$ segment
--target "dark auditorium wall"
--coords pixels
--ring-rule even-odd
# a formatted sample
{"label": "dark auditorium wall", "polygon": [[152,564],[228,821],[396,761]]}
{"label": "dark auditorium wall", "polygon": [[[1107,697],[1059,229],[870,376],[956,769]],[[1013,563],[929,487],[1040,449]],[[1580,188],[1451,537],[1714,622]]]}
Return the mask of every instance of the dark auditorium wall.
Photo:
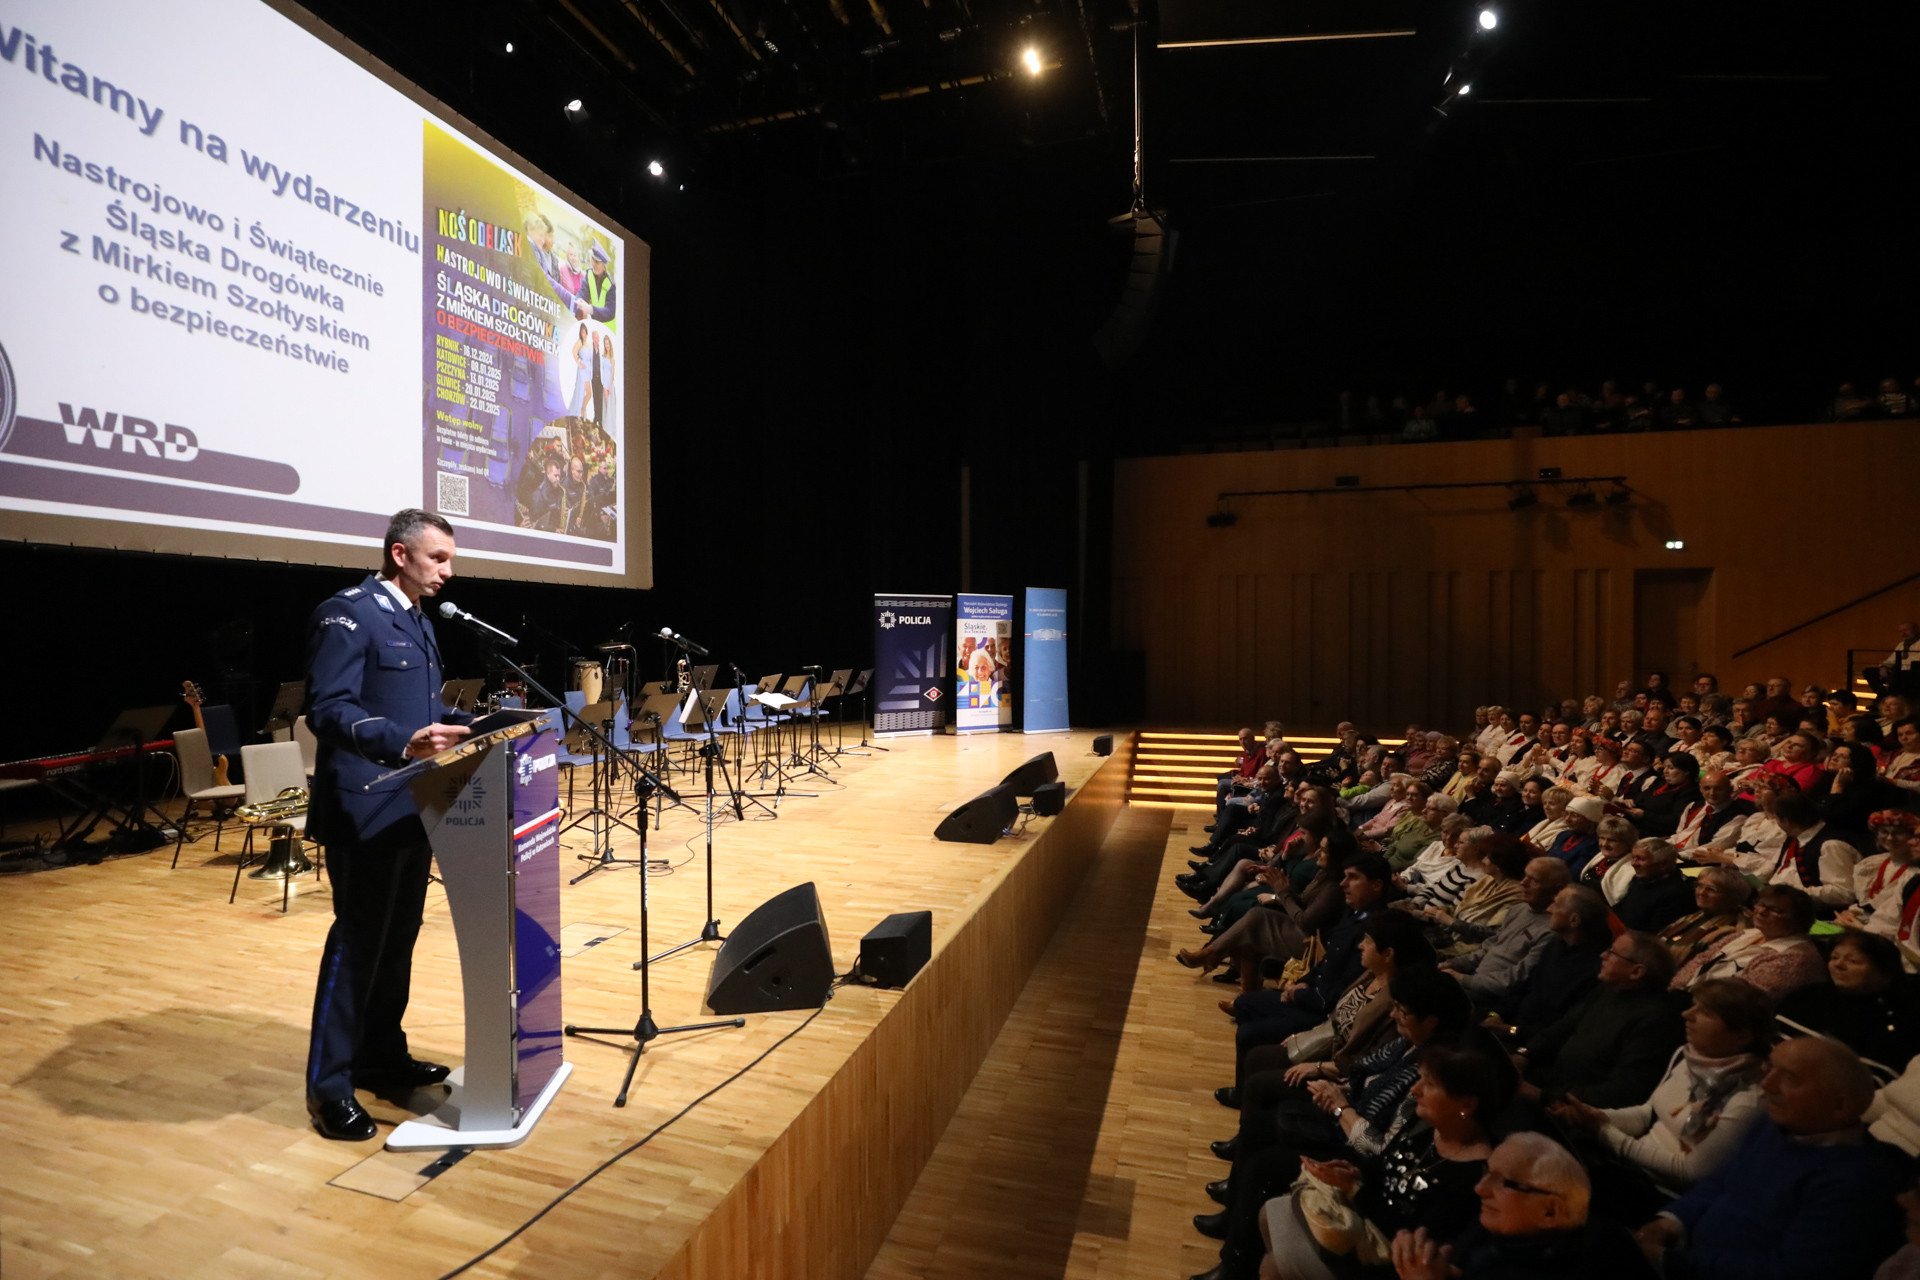
{"label": "dark auditorium wall", "polygon": [[[1719,676],[1724,691],[1776,674],[1831,687],[1844,682],[1847,648],[1890,647],[1894,623],[1920,613],[1920,583],[1911,583],[1737,658],[1734,652],[1920,570],[1920,552],[1910,535],[1914,426],[1891,422],[1408,446],[1332,448],[1120,460],[1114,478],[1113,644],[1145,654],[1147,723],[1184,726],[1227,725],[1275,716],[1308,727],[1348,718],[1380,732],[1409,722],[1455,726],[1488,701],[1535,707],[1550,698],[1610,692],[1617,678],[1645,679],[1634,650],[1684,654]],[[1363,486],[1523,479],[1555,465],[1567,476],[1624,474],[1636,495],[1631,506],[1567,508],[1564,489],[1539,488],[1539,505],[1510,511],[1506,488],[1219,499],[1221,491],[1332,487],[1337,475],[1357,475]],[[1232,527],[1208,528],[1204,519],[1220,505],[1238,514]]]}

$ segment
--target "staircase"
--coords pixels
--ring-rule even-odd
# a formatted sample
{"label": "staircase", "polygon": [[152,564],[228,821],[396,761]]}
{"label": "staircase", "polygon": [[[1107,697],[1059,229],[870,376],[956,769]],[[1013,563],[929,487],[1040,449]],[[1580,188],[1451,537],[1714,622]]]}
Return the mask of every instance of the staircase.
{"label": "staircase", "polygon": [[[1232,769],[1238,753],[1238,737],[1228,732],[1140,731],[1137,740],[1129,782],[1128,803],[1137,805],[1212,812],[1215,806],[1217,776]],[[1325,757],[1337,742],[1335,737],[1288,735],[1288,740],[1302,759],[1310,763]]]}

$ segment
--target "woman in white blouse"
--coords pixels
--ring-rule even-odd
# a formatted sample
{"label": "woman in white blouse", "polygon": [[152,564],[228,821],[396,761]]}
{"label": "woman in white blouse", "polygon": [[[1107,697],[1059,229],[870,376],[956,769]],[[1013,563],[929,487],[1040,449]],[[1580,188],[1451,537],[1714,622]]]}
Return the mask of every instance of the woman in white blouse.
{"label": "woman in white blouse", "polygon": [[1563,786],[1556,785],[1546,789],[1543,795],[1544,818],[1525,833],[1522,838],[1527,843],[1538,849],[1545,850],[1559,833],[1567,829],[1566,814],[1567,805],[1573,798],[1573,792]]}

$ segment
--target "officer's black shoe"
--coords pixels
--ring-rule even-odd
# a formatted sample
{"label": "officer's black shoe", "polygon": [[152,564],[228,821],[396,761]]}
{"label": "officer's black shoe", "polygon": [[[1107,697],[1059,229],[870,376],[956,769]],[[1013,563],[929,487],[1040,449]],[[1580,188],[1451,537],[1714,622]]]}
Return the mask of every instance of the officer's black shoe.
{"label": "officer's black shoe", "polygon": [[362,1141],[375,1136],[377,1129],[375,1122],[355,1098],[329,1100],[309,1098],[307,1105],[315,1130],[325,1138],[341,1141]]}
{"label": "officer's black shoe", "polygon": [[1230,1179],[1221,1179],[1207,1184],[1205,1190],[1209,1197],[1217,1203],[1224,1205],[1228,1203]]}
{"label": "officer's black shoe", "polygon": [[450,1068],[440,1064],[408,1058],[389,1065],[362,1069],[354,1073],[353,1082],[357,1088],[364,1088],[381,1095],[398,1092],[402,1094],[444,1082],[450,1073]]}
{"label": "officer's black shoe", "polygon": [[1214,1090],[1214,1096],[1217,1102],[1224,1107],[1237,1110],[1240,1108],[1240,1100],[1237,1086],[1224,1086]]}
{"label": "officer's black shoe", "polygon": [[1223,1210],[1209,1215],[1196,1215],[1193,1220],[1194,1227],[1207,1237],[1215,1239],[1225,1239],[1228,1229],[1228,1214]]}
{"label": "officer's black shoe", "polygon": [[1217,1158],[1231,1162],[1237,1160],[1240,1153],[1238,1142],[1238,1136],[1232,1139],[1217,1141],[1210,1144],[1210,1149]]}

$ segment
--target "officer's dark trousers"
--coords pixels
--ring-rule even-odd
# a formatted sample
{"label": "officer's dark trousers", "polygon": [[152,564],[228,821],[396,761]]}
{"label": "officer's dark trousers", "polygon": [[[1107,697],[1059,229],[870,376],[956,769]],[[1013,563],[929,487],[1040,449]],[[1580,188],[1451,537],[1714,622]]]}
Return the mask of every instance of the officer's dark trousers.
{"label": "officer's dark trousers", "polygon": [[409,1057],[401,1022],[408,1003],[413,950],[422,919],[432,853],[418,820],[405,819],[363,843],[328,845],[325,865],[332,879],[335,919],[326,940],[315,997],[307,1078],[308,1096],[319,1101],[352,1097],[355,1064],[364,1072],[392,1065]]}

